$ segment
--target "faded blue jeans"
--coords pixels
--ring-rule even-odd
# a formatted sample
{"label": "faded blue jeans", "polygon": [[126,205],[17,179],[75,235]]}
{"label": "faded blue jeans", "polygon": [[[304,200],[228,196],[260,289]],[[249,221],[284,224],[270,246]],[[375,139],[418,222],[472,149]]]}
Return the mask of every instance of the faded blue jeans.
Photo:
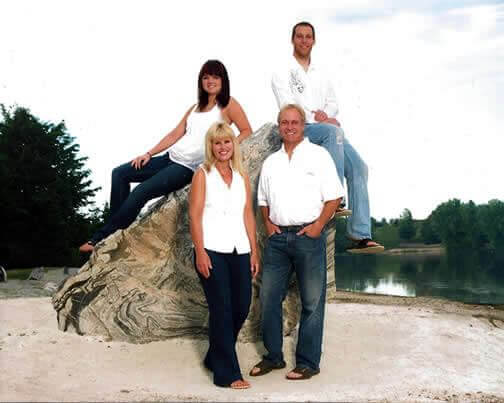
{"label": "faded blue jeans", "polygon": [[[110,217],[106,224],[92,236],[91,241],[95,244],[119,229],[127,228],[135,219],[142,208],[148,201],[154,198],[166,195],[185,186],[190,183],[193,175],[193,170],[171,161],[167,153],[161,156],[152,157],[147,165],[138,170],[131,166],[131,161],[114,168],[112,172],[112,178],[110,202]],[[141,182],[131,192],[130,184]]]}
{"label": "faded blue jeans", "polygon": [[296,366],[318,370],[320,362],[324,319],[326,292],[326,237],[324,232],[320,237],[315,239],[304,235],[299,236],[295,234],[301,227],[288,230],[281,226],[282,234],[272,234],[267,241],[264,251],[262,279],[260,295],[262,318],[263,343],[268,353],[264,358],[275,363],[283,362],[283,331],[282,302],[286,295],[290,278],[293,272],[296,272],[298,286],[302,303],[302,307],[296,352]]}
{"label": "faded blue jeans", "polygon": [[347,141],[341,128],[331,124],[319,123],[305,125],[305,134],[312,143],[322,146],[329,152],[335,164],[340,181],[344,186],[343,178],[346,178],[348,197],[348,208],[352,211],[352,215],[347,218],[347,233],[350,238],[358,240],[367,238],[371,239],[371,227],[369,198],[367,185],[368,177],[368,167],[351,144]]}

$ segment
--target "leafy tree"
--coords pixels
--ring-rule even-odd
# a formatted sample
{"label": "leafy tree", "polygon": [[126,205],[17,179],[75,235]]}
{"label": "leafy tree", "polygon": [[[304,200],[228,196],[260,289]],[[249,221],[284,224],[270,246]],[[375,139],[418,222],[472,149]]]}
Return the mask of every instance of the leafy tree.
{"label": "leafy tree", "polygon": [[440,237],[435,228],[432,222],[432,215],[429,215],[429,217],[421,223],[421,230],[420,228],[421,237],[422,241],[426,244],[436,244],[441,242],[441,241]]}
{"label": "leafy tree", "polygon": [[79,147],[68,133],[64,122],[56,124],[41,121],[30,113],[28,109],[20,107],[8,109],[1,105],[0,134],[0,198],[2,205],[0,218],[3,225],[0,237],[0,242],[4,248],[5,256],[0,255],[0,259],[6,260],[8,256],[10,266],[58,265],[69,264],[72,259],[72,249],[89,236],[90,225],[88,215],[82,211],[90,203],[98,188],[92,188],[89,178],[90,172],[84,165],[87,158],[78,156]]}
{"label": "leafy tree", "polygon": [[415,236],[416,232],[416,228],[413,220],[411,211],[408,209],[404,209],[400,217],[399,222],[399,236],[402,240],[411,241]]}

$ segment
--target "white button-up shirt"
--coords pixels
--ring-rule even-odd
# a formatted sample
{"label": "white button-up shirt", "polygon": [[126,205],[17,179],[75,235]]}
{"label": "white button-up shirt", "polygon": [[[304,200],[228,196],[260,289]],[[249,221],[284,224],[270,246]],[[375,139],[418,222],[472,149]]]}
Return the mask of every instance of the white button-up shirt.
{"label": "white button-up shirt", "polygon": [[279,107],[280,108],[286,104],[293,103],[302,106],[306,114],[306,119],[308,123],[315,123],[314,115],[313,111],[322,110],[330,117],[336,117],[338,110],[337,100],[333,86],[326,73],[318,66],[311,62],[307,72],[292,55],[290,59],[284,67],[273,73],[272,78],[272,88]]}
{"label": "white button-up shirt", "polygon": [[267,157],[263,164],[258,187],[258,206],[269,206],[269,218],[274,224],[283,226],[294,225],[301,225],[315,221],[320,216],[325,202],[343,197],[344,192],[337,175],[335,166],[328,152],[320,146],[312,144],[306,138],[295,147],[290,160],[284,147]]}

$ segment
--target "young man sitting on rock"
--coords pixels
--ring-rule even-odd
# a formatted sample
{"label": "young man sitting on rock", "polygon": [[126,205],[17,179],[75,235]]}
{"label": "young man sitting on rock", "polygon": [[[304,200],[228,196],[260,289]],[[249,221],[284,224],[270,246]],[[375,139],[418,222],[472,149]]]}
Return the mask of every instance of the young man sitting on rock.
{"label": "young man sitting on rock", "polygon": [[335,92],[329,79],[317,64],[313,63],[311,57],[312,48],[315,43],[315,29],[309,22],[300,22],[293,27],[291,39],[293,47],[293,56],[284,68],[273,74],[272,79],[272,87],[279,107],[291,103],[296,103],[302,107],[307,117],[307,122],[305,126],[305,134],[312,143],[323,146],[329,153],[335,163],[341,185],[345,176],[347,184],[349,210],[339,209],[335,214],[340,216],[351,215],[347,220],[347,235],[354,243],[346,250],[353,253],[376,253],[384,250],[383,246],[372,240],[369,201],[367,185],[368,168],[357,152],[346,139],[338,121],[336,117],[338,109]]}

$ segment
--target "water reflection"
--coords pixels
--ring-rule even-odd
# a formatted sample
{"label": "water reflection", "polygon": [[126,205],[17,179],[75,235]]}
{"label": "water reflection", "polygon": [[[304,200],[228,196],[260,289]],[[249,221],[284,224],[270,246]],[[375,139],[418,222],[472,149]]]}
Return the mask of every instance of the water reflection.
{"label": "water reflection", "polygon": [[451,256],[413,255],[388,256],[384,255],[364,256],[336,255],[336,285],[338,289],[371,293],[402,296],[422,296],[441,297],[471,303],[496,304],[504,304],[504,266],[491,257],[472,252],[467,254],[461,252]]}

